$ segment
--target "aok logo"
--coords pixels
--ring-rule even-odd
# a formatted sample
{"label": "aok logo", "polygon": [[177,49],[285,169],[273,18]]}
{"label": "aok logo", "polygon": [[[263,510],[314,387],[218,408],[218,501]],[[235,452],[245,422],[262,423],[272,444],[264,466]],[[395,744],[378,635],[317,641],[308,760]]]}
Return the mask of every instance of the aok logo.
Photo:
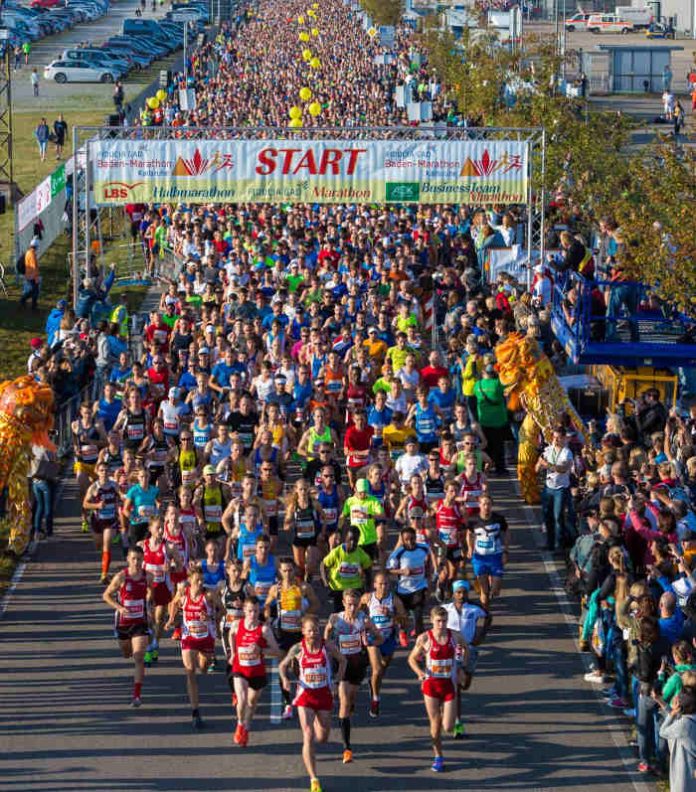
{"label": "aok logo", "polygon": [[398,182],[394,183],[386,182],[386,201],[399,202],[417,202],[420,197],[420,184],[417,182]]}
{"label": "aok logo", "polygon": [[119,200],[128,198],[131,192],[144,182],[140,182],[131,184],[120,182],[111,182],[104,185],[102,198],[105,200]]}

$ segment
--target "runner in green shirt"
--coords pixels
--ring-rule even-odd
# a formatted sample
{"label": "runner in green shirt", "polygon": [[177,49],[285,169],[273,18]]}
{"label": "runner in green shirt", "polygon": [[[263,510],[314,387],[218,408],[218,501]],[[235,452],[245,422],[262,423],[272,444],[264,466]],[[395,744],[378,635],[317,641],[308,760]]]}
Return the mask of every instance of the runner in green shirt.
{"label": "runner in green shirt", "polygon": [[355,495],[346,499],[339,521],[339,530],[341,529],[347,518],[351,526],[358,527],[360,534],[359,545],[374,561],[377,557],[378,549],[384,548],[384,510],[382,504],[376,497],[369,495],[369,482],[364,478],[359,478],[355,485]]}
{"label": "runner in green shirt", "polygon": [[372,565],[372,561],[368,554],[357,544],[361,533],[357,527],[351,527],[346,531],[345,542],[337,546],[326,555],[320,566],[320,573],[325,586],[331,590],[334,603],[334,612],[342,611],[343,607],[342,595],[345,590],[351,589],[362,590],[370,587],[370,572]]}

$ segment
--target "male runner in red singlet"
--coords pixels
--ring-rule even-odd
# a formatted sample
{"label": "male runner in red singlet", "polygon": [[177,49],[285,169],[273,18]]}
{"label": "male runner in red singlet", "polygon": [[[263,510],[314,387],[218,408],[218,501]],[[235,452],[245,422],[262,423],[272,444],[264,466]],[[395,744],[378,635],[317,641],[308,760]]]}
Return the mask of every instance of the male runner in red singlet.
{"label": "male runner in red singlet", "polygon": [[[468,646],[460,634],[447,628],[448,612],[441,606],[432,609],[431,613],[432,629],[420,634],[408,659],[409,665],[421,682],[425,706],[430,722],[430,730],[435,758],[432,765],[433,772],[444,772],[444,759],[442,753],[442,730],[451,731],[454,726],[456,714],[456,698],[454,682],[457,667],[456,663],[457,647],[461,647],[461,653],[464,665],[468,660]],[[425,657],[425,670],[419,665]]]}
{"label": "male runner in red singlet", "polygon": [[298,671],[297,694],[294,701],[303,735],[302,757],[310,779],[310,792],[322,792],[316,769],[315,743],[327,743],[330,734],[333,699],[331,691],[331,659],[335,660],[338,664],[336,683],[341,684],[348,663],[347,658],[339,652],[333,643],[322,641],[318,618],[314,615],[305,615],[302,619],[302,640],[290,648],[289,652],[279,666],[279,674],[284,690],[290,691],[290,681],[287,675],[291,668]]}
{"label": "male runner in red singlet", "polygon": [[203,589],[203,573],[198,567],[188,573],[188,583],[181,583],[169,606],[169,618],[165,627],[166,631],[172,629],[178,610],[182,610],[182,638],[181,643],[182,661],[187,675],[187,688],[192,711],[192,725],[194,729],[202,729],[204,725],[199,712],[199,695],[196,674],[196,667],[204,673],[214,656],[215,642],[215,591]]}
{"label": "male runner in red singlet", "polygon": [[259,619],[259,599],[253,595],[244,601],[244,618],[235,622],[230,629],[229,641],[231,652],[231,661],[237,704],[238,722],[233,741],[244,748],[248,743],[249,731],[262,689],[267,685],[267,679],[264,658],[265,653],[280,657],[282,653],[268,624],[262,624]]}
{"label": "male runner in red singlet", "polygon": [[128,568],[116,574],[103,594],[103,600],[116,611],[115,620],[115,629],[120,648],[125,658],[133,658],[135,668],[133,694],[131,706],[138,708],[141,704],[141,693],[144,676],[144,657],[149,638],[147,604],[148,590],[152,583],[152,577],[143,571],[143,552],[140,547],[134,546],[129,549],[127,557]]}

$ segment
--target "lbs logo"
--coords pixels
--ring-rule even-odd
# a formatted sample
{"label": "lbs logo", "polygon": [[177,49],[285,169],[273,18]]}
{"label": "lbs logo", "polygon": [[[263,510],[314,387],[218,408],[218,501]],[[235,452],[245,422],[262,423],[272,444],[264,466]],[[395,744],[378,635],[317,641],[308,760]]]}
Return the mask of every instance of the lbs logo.
{"label": "lbs logo", "polygon": [[139,182],[131,184],[120,182],[109,182],[103,186],[102,193],[102,199],[106,201],[118,201],[127,199],[133,190],[145,182]]}

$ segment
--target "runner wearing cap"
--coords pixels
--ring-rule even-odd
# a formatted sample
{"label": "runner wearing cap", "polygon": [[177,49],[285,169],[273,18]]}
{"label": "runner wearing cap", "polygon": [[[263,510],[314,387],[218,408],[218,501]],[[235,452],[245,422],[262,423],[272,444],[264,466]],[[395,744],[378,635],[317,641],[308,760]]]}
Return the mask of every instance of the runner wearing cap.
{"label": "runner wearing cap", "polygon": [[203,481],[196,489],[194,493],[194,503],[204,526],[204,540],[212,540],[218,543],[221,552],[226,538],[222,518],[227,505],[227,498],[224,492],[222,484],[217,480],[215,465],[208,464],[203,467]]}
{"label": "runner wearing cap", "polygon": [[378,560],[380,551],[384,551],[386,538],[384,522],[384,508],[378,499],[369,494],[369,482],[364,478],[359,478],[355,485],[355,494],[345,500],[339,521],[339,531],[347,521],[349,525],[358,527],[360,534],[359,545],[370,558],[374,561]]}
{"label": "runner wearing cap", "polygon": [[455,739],[461,739],[464,735],[464,728],[461,722],[461,694],[470,687],[478,659],[478,647],[483,641],[492,621],[492,616],[484,609],[468,601],[470,586],[469,582],[463,579],[457,579],[452,583],[453,601],[444,606],[448,613],[448,628],[459,632],[469,646],[469,657],[466,664],[462,664],[462,658],[458,654],[457,697],[457,718],[453,732]]}

